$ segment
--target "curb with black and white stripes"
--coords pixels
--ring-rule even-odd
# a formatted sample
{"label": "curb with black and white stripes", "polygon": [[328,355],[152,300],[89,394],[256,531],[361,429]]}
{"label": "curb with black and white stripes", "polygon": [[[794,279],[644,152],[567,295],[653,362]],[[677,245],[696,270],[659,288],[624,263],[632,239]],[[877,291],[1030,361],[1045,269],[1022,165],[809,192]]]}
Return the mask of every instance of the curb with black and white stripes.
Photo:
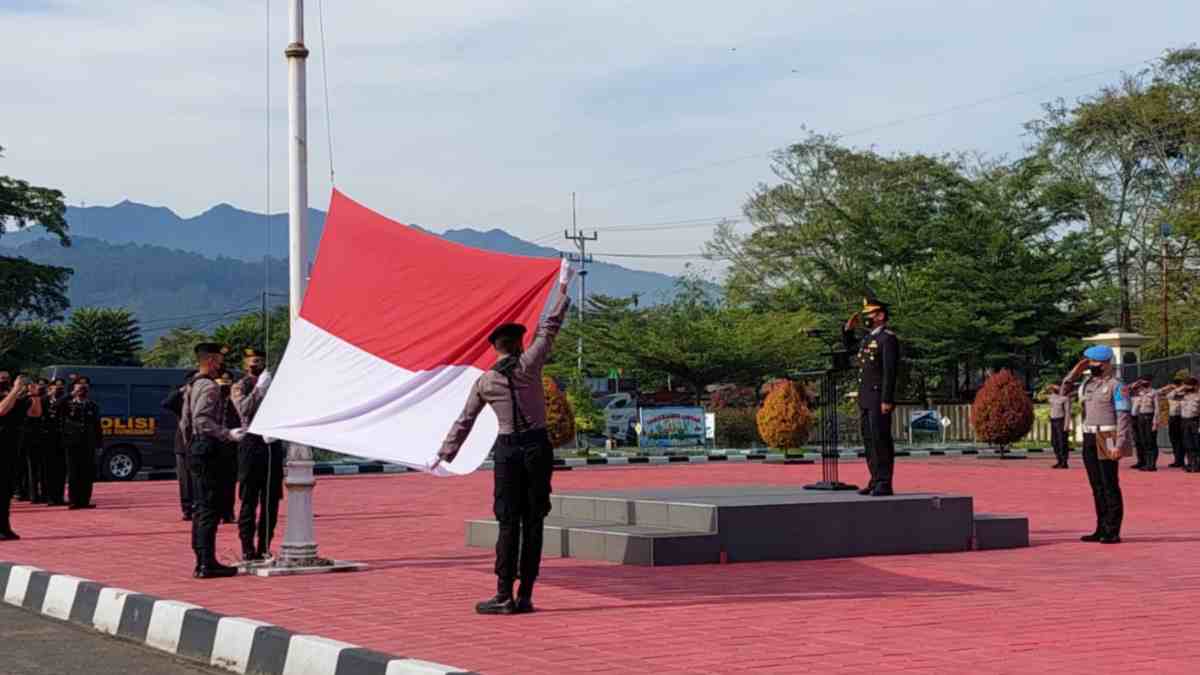
{"label": "curb with black and white stripes", "polygon": [[129,640],[190,660],[242,674],[270,675],[470,675],[462,669],[421,660],[393,656],[314,635],[295,634],[280,627],[249,619],[222,616],[191,604],[162,599],[66,575],[55,574],[35,567],[0,561],[0,584],[5,602],[56,619],[86,626],[110,635]]}
{"label": "curb with black and white stripes", "polygon": [[[806,464],[820,462],[820,452],[807,452],[801,455],[787,455],[780,453],[639,456],[625,457],[587,457],[555,458],[554,465],[555,470],[568,470],[600,466],[624,466],[714,463],[718,462],[737,463],[757,462],[772,463]],[[1049,449],[1035,448],[1002,452],[991,448],[964,448],[918,450],[897,450],[894,456],[920,458],[925,457],[976,456],[982,458],[994,458],[1023,459],[1030,455],[1052,453]],[[403,466],[374,461],[358,462],[319,462],[314,465],[314,475],[325,475],[396,474],[416,471]],[[176,480],[176,473],[171,470],[142,471],[134,480]],[[838,453],[841,460],[853,460],[866,457],[864,451],[849,450]],[[485,461],[481,469],[492,470],[492,461]]]}

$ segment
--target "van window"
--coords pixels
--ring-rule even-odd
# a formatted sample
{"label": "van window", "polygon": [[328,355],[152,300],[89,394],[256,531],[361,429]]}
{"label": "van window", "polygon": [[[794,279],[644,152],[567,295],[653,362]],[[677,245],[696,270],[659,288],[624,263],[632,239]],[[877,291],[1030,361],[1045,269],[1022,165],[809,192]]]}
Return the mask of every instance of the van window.
{"label": "van window", "polygon": [[138,417],[153,417],[163,412],[161,405],[173,389],[169,386],[149,385],[132,385],[130,389],[130,400],[131,416]]}
{"label": "van window", "polygon": [[103,416],[112,417],[129,417],[128,385],[94,384],[90,386],[90,396],[98,405]]}

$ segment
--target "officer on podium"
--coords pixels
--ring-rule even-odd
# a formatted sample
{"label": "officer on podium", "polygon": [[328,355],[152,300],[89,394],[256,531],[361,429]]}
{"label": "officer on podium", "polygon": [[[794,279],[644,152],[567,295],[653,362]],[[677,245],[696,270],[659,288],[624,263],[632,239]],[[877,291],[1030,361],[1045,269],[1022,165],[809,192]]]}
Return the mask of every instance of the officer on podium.
{"label": "officer on podium", "polygon": [[[857,346],[860,374],[857,400],[860,414],[861,430],[871,481],[858,493],[863,495],[888,496],[893,494],[894,442],[892,435],[892,415],[895,404],[896,375],[900,357],[900,346],[897,336],[888,328],[889,314],[888,306],[869,294],[864,300],[862,310],[850,317],[843,330],[843,340],[847,349],[852,350]],[[855,330],[861,318],[867,323],[865,336],[858,340]]]}

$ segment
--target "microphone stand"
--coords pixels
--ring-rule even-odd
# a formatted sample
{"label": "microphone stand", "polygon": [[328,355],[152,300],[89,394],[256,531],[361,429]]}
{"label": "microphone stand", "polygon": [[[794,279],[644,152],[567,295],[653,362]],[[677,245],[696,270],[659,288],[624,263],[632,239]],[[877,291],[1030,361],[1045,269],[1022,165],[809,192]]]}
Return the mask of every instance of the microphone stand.
{"label": "microphone stand", "polygon": [[[850,352],[840,348],[839,342],[831,341],[830,351],[826,353],[830,360],[830,368],[801,372],[801,376],[820,378],[820,392],[818,396],[820,425],[819,434],[822,462],[822,478],[819,482],[804,486],[805,489],[834,491],[857,490],[857,486],[839,481],[839,435],[840,431],[838,405],[838,374],[850,370]],[[819,337],[824,335],[824,331],[811,331],[809,337]]]}

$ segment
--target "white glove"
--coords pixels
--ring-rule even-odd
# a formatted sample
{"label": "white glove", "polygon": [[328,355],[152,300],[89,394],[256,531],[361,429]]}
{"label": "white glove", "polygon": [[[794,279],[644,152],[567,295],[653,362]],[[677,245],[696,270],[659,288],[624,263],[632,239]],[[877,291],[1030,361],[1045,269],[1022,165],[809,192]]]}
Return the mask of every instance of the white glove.
{"label": "white glove", "polygon": [[241,428],[236,428],[229,431],[231,439],[236,442],[240,442],[244,437],[246,433],[245,429]]}
{"label": "white glove", "polygon": [[270,385],[272,378],[270,371],[264,371],[257,379],[255,387],[255,390],[264,390]]}

